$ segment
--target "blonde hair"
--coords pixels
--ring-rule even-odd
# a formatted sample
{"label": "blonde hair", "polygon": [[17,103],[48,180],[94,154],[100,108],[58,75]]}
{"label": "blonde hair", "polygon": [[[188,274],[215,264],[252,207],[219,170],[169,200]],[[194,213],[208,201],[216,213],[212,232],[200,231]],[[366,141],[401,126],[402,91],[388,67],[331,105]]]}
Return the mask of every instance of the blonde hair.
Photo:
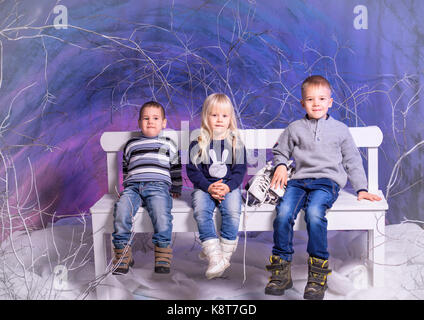
{"label": "blonde hair", "polygon": [[236,157],[236,150],[239,146],[240,140],[238,132],[237,124],[237,120],[232,102],[231,101],[228,96],[222,93],[213,93],[206,98],[203,104],[201,116],[201,123],[200,134],[197,139],[199,148],[199,153],[194,155],[193,163],[196,163],[196,159],[200,157],[201,162],[207,162],[209,158],[208,153],[209,146],[213,138],[213,134],[212,130],[209,126],[208,121],[208,117],[213,107],[218,106],[226,108],[230,111],[230,124],[224,139],[228,140],[232,144],[233,154],[233,159],[237,158]]}

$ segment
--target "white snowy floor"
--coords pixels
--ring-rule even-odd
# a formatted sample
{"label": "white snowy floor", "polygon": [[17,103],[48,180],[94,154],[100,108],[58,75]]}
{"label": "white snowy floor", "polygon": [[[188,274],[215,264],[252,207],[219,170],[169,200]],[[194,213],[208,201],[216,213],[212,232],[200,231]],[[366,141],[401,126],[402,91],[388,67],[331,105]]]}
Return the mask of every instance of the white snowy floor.
{"label": "white snowy floor", "polygon": [[[197,256],[201,246],[193,233],[184,233],[174,234],[172,272],[168,275],[158,275],[153,272],[153,253],[149,235],[137,235],[133,250],[136,263],[127,275],[117,276],[109,276],[109,281],[113,284],[112,299],[182,299],[186,300],[207,299],[244,300],[256,299],[261,300],[302,299],[307,273],[306,232],[295,232],[295,253],[292,267],[293,289],[287,290],[285,295],[277,297],[265,295],[264,290],[269,274],[265,269],[272,246],[272,232],[250,233],[247,239],[246,264],[246,280],[244,284],[243,253],[244,240],[243,233],[240,233],[240,243],[229,268],[220,279],[207,280],[204,276],[206,265]],[[89,219],[83,224],[73,217],[60,221],[44,230],[15,233],[12,239],[3,242],[0,248],[0,299],[96,299],[96,291],[88,290],[94,277],[94,265],[92,252],[91,227]],[[324,299],[333,300],[350,299],[355,300],[378,299],[424,299],[424,230],[417,224],[409,223],[394,225],[388,225],[386,229],[386,285],[382,288],[368,288],[368,276],[365,267],[366,232],[355,231],[329,232],[330,266],[333,271],[329,278],[329,288]],[[66,269],[61,269],[56,265],[64,265]]]}

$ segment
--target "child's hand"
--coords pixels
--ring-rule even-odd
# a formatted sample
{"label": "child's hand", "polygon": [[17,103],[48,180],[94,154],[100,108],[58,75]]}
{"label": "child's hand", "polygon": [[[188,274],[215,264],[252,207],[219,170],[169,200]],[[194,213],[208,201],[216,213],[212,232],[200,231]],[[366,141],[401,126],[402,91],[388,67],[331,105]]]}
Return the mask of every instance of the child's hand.
{"label": "child's hand", "polygon": [[222,200],[223,200],[226,194],[230,192],[230,189],[228,185],[224,183],[220,183],[216,185],[216,189],[218,193],[222,196]]}
{"label": "child's hand", "polygon": [[286,166],[284,165],[279,165],[274,172],[270,185],[271,188],[276,188],[280,187],[282,190],[287,184],[287,179],[288,175]]}
{"label": "child's hand", "polygon": [[370,193],[369,193],[365,191],[360,191],[358,194],[358,200],[366,199],[372,201],[379,201],[383,199],[377,195]]}
{"label": "child's hand", "polygon": [[221,196],[220,195],[217,188],[217,185],[222,182],[222,179],[209,185],[208,190],[209,194],[215,199],[219,201],[220,201]]}
{"label": "child's hand", "polygon": [[180,193],[172,192],[171,191],[172,198],[176,199],[180,197],[182,195]]}
{"label": "child's hand", "polygon": [[211,196],[219,202],[220,202],[225,199],[225,194],[228,193],[227,188],[229,189],[227,185],[220,183],[215,183],[212,187],[208,189]]}
{"label": "child's hand", "polygon": [[225,197],[217,193],[213,193],[212,195],[211,193],[211,197],[218,201],[220,204],[221,202],[224,198]]}
{"label": "child's hand", "polygon": [[212,197],[220,202],[224,199],[226,194],[231,191],[227,184],[222,183],[223,180],[221,179],[218,181],[213,183],[208,187],[208,191]]}

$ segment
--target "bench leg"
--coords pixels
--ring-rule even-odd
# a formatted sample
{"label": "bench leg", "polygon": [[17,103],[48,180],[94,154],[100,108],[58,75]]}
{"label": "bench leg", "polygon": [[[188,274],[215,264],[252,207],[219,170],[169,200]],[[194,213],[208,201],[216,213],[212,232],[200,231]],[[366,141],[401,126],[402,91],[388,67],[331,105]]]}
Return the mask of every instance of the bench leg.
{"label": "bench leg", "polygon": [[375,214],[376,220],[376,224],[374,230],[369,230],[368,235],[368,255],[369,261],[372,267],[372,283],[374,287],[384,287],[385,278],[384,280],[385,263],[385,212],[379,212]]}
{"label": "bench leg", "polygon": [[94,253],[95,275],[95,279],[100,282],[96,286],[97,300],[103,300],[108,298],[108,294],[107,285],[105,279],[103,279],[107,271],[107,261],[105,240],[104,237],[105,233],[98,230],[93,232],[93,249]]}

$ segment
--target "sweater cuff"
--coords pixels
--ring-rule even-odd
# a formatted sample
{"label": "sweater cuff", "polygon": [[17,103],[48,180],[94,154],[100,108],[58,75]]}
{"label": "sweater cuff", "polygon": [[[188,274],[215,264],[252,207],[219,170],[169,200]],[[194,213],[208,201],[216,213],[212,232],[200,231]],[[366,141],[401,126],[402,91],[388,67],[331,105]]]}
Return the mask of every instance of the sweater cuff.
{"label": "sweater cuff", "polygon": [[233,191],[233,190],[238,188],[240,186],[236,183],[231,181],[230,180],[227,184],[230,189],[230,192]]}
{"label": "sweater cuff", "polygon": [[205,184],[199,185],[199,189],[207,193],[208,193],[208,190],[209,186],[213,183],[208,183],[210,184]]}
{"label": "sweater cuff", "polygon": [[366,189],[360,189],[355,192],[358,194],[359,194],[359,192],[363,191],[368,192],[368,190]]}
{"label": "sweater cuff", "polygon": [[288,166],[284,163],[280,163],[276,165],[275,164],[274,171],[278,168],[276,167],[278,167],[282,165],[286,167],[287,171],[288,170]]}
{"label": "sweater cuff", "polygon": [[176,193],[181,195],[182,191],[182,186],[176,186],[172,185],[170,189],[171,194],[172,193]]}

